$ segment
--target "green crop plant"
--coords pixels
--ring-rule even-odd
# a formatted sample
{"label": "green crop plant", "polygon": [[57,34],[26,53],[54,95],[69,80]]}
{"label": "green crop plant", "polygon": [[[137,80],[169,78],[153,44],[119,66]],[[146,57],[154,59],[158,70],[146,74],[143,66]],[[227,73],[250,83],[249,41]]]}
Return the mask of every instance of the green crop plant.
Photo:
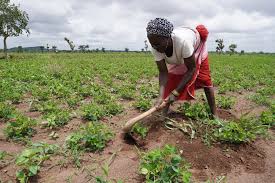
{"label": "green crop plant", "polygon": [[52,128],[50,129],[58,127],[63,126],[68,123],[69,120],[71,119],[70,114],[68,111],[64,110],[55,110],[55,111],[48,113],[42,117],[47,120],[47,127]]}
{"label": "green crop plant", "polygon": [[36,131],[32,128],[38,123],[35,120],[31,119],[20,114],[18,114],[14,119],[13,121],[8,122],[4,130],[4,132],[7,138],[15,140],[19,140],[26,137],[31,137],[35,132]]}
{"label": "green crop plant", "polygon": [[148,127],[145,126],[139,123],[137,123],[133,126],[132,131],[132,132],[137,134],[143,138],[144,139],[146,137],[149,130]]}
{"label": "green crop plant", "polygon": [[105,125],[98,122],[90,122],[85,126],[81,127],[81,129],[68,136],[66,140],[66,145],[68,149],[80,151],[82,150],[87,151],[94,152],[103,150],[107,143],[108,142],[112,139],[113,135],[113,134]]}
{"label": "green crop plant", "polygon": [[15,116],[16,111],[15,111],[14,107],[11,106],[7,104],[0,102],[0,120],[1,122],[1,118],[5,121],[9,119],[14,118]]}
{"label": "green crop plant", "polygon": [[226,96],[220,95],[222,96],[218,96],[217,99],[217,106],[224,109],[231,109],[235,102],[235,99],[232,97]]}
{"label": "green crop plant", "polygon": [[59,147],[55,145],[52,145],[44,143],[34,143],[30,148],[23,150],[21,154],[16,158],[16,164],[20,169],[16,172],[16,176],[17,180],[21,183],[25,183],[29,182],[30,178],[31,177],[36,176],[39,171],[41,167],[41,164],[46,160],[50,158],[50,155],[56,153]]}
{"label": "green crop plant", "polygon": [[145,111],[149,109],[150,109],[151,105],[151,100],[149,99],[147,99],[143,97],[139,97],[137,100],[136,102],[135,100],[134,106],[141,111]]}
{"label": "green crop plant", "polygon": [[259,119],[262,123],[262,124],[267,125],[274,126],[275,124],[275,110],[273,109],[269,109],[271,110],[264,111],[262,112]]}
{"label": "green crop plant", "polygon": [[197,119],[208,119],[210,116],[209,108],[206,104],[200,103],[196,103],[191,105],[190,103],[184,102],[179,108],[179,109],[183,114],[184,115],[189,118],[196,120]]}
{"label": "green crop plant", "polygon": [[192,174],[189,171],[189,165],[178,153],[176,148],[172,146],[168,145],[167,145],[161,149],[155,149],[143,154],[141,160],[140,167],[139,165],[140,173],[145,176],[145,182],[150,183],[176,183],[174,182],[181,183],[186,183],[191,182],[191,178]]}
{"label": "green crop plant", "polygon": [[91,103],[89,104],[84,106],[82,110],[83,112],[82,117],[87,120],[95,121],[100,120],[105,114],[106,116],[106,113],[103,107],[104,106],[99,105],[95,103]]}
{"label": "green crop plant", "polygon": [[122,111],[123,113],[123,106],[119,104],[114,101],[109,101],[108,103],[104,105],[104,108],[106,115],[113,116],[121,113]]}
{"label": "green crop plant", "polygon": [[262,135],[266,135],[267,131],[267,127],[257,120],[253,119],[245,118],[241,118],[240,120],[236,121],[225,121],[219,122],[219,126],[215,129],[213,134],[218,141],[233,143],[239,144],[240,143],[250,142],[250,141],[254,140],[257,136]]}

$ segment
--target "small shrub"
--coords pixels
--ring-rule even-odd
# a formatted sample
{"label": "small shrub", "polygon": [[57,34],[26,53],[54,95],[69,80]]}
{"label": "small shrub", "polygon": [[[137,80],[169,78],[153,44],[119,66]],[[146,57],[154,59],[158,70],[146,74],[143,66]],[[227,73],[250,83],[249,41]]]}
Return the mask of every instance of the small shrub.
{"label": "small shrub", "polygon": [[147,183],[152,183],[150,182],[159,183],[175,182],[182,183],[186,183],[191,181],[191,174],[188,170],[189,166],[182,158],[177,152],[176,148],[172,146],[168,145],[166,145],[163,149],[159,149],[153,150],[143,154],[139,168],[142,175],[143,174],[144,175]]}

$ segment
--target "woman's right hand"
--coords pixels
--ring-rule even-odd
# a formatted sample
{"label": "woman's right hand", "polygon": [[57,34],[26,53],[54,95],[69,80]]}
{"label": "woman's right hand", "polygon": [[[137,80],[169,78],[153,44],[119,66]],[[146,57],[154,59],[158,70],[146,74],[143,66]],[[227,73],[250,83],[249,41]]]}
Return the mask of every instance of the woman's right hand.
{"label": "woman's right hand", "polygon": [[163,97],[158,97],[158,98],[155,103],[155,106],[158,108],[164,101],[165,100],[161,98]]}

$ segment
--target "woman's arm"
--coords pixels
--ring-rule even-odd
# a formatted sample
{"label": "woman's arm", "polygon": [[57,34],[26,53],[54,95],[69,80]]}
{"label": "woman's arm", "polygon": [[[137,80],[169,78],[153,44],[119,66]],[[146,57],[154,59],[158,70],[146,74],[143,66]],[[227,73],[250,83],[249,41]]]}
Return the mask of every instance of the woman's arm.
{"label": "woman's arm", "polygon": [[156,61],[157,66],[159,71],[159,100],[163,98],[165,86],[166,86],[168,79],[168,70],[164,59],[160,61]]}
{"label": "woman's arm", "polygon": [[184,75],[183,79],[181,81],[176,89],[177,92],[180,93],[181,93],[185,86],[192,78],[196,70],[195,54],[194,53],[191,57],[183,59],[185,60],[184,62],[188,70],[187,71]]}

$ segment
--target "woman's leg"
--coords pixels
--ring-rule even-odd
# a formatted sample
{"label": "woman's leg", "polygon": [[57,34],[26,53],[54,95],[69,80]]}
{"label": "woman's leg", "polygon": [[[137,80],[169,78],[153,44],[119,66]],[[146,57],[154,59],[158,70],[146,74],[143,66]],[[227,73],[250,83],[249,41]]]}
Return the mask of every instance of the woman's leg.
{"label": "woman's leg", "polygon": [[212,114],[214,115],[212,116],[216,116],[217,114],[215,100],[214,92],[214,88],[212,87],[204,87],[204,90],[208,103],[209,106]]}

